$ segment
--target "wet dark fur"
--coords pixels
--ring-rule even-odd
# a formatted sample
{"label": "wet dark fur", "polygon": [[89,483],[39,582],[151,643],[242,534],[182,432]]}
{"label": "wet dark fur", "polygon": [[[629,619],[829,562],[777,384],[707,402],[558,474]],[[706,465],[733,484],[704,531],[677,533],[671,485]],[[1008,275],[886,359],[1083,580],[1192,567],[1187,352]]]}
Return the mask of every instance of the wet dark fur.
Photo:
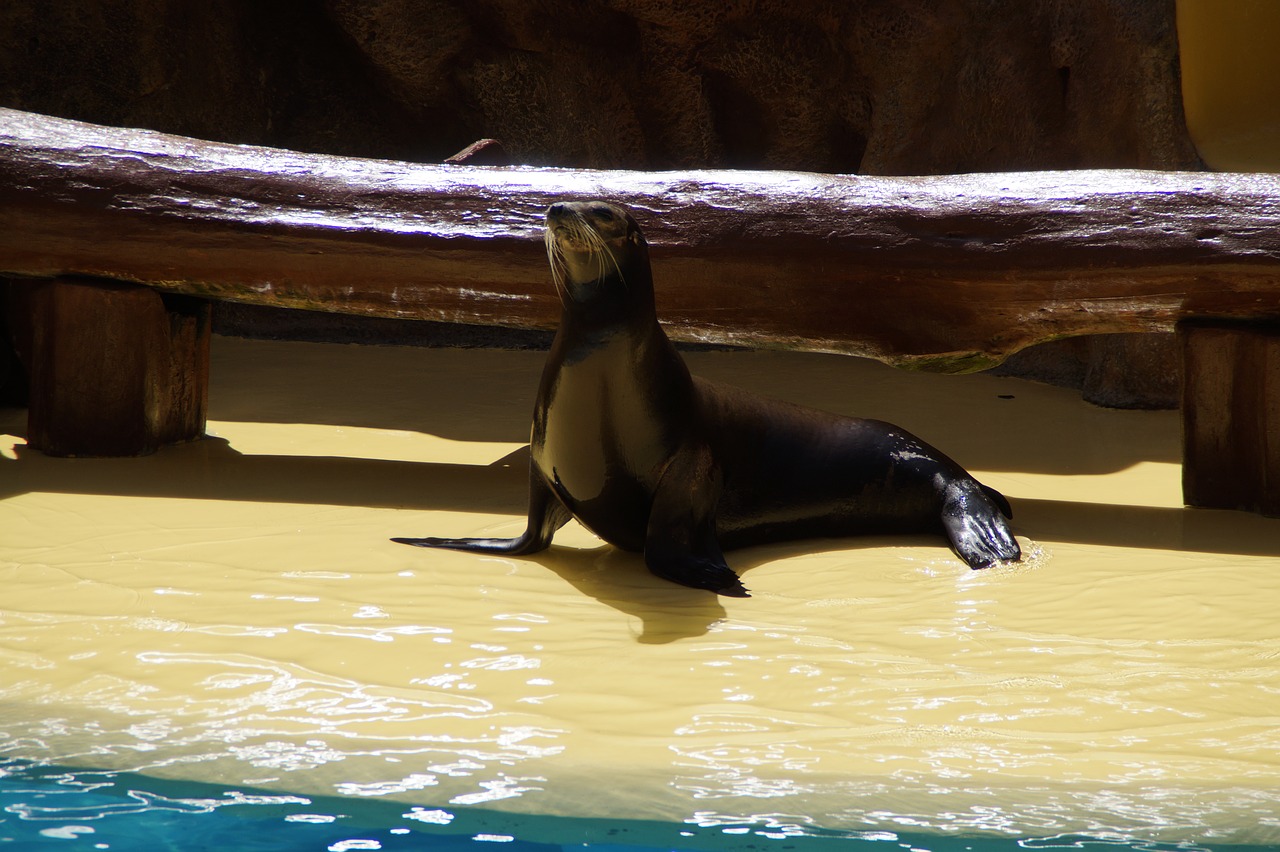
{"label": "wet dark fur", "polygon": [[524,535],[513,539],[440,538],[394,539],[408,545],[524,555],[548,548],[554,532],[572,517],[612,545],[642,553],[651,572],[675,582],[732,596],[748,593],[724,559],[722,550],[774,540],[873,533],[937,533],[947,537],[956,553],[974,569],[1021,557],[1005,519],[1013,514],[1005,497],[978,482],[947,456],[893,424],[836,415],[770,399],[692,377],[656,320],[647,245],[634,219],[624,209],[600,202],[554,204],[548,211],[547,250],[563,308],[562,321],[544,370],[532,420],[529,522]]}

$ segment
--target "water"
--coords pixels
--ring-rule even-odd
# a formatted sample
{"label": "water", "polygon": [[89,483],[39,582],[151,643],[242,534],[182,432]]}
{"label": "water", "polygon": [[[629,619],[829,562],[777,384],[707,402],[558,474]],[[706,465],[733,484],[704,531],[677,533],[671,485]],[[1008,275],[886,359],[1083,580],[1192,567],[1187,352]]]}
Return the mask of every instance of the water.
{"label": "water", "polygon": [[836,832],[778,817],[736,823],[684,824],[506,814],[492,811],[398,804],[336,797],[309,797],[183,781],[165,781],[135,774],[46,767],[12,761],[0,764],[0,849],[69,848],[145,852],[215,850],[261,852],[388,850],[483,850],[490,842],[509,852],[540,852],[572,848],[604,850],[812,850],[865,848],[870,852],[998,852],[1002,850],[1063,849],[1151,852],[1208,850],[1247,852],[1265,847],[1161,843],[1111,836],[1060,835],[1032,838],[941,836],[886,831]]}
{"label": "water", "polygon": [[[1013,500],[1016,530],[1031,558],[1017,566],[972,573],[934,539],[909,537],[782,544],[729,554],[755,596],[732,601],[673,586],[571,525],[550,552],[523,560],[411,549],[389,543],[391,535],[515,535],[523,525],[525,436],[541,358],[537,353],[460,352],[222,341],[214,343],[211,439],[133,460],[50,459],[26,450],[20,413],[0,420],[0,659],[0,759],[7,760],[0,838],[62,847],[207,848],[323,849],[360,840],[395,849],[433,842],[708,848],[866,843],[876,848],[1260,848],[1280,842],[1280,520],[1184,509],[1179,501],[1178,424],[1175,414],[1099,411],[1064,391],[989,376],[914,376],[852,359],[775,353],[696,353],[693,370],[822,407],[894,420],[944,448]],[[448,813],[447,825],[404,815]]]}

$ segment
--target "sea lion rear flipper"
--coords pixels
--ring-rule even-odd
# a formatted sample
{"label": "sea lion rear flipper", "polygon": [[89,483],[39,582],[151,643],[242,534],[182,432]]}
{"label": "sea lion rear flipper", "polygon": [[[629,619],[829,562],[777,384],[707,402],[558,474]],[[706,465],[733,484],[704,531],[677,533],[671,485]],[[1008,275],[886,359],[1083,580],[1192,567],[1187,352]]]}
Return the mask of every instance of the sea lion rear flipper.
{"label": "sea lion rear flipper", "polygon": [[997,506],[1005,517],[1011,519],[1013,518],[1012,508],[1007,498],[1000,492],[988,486],[978,483],[983,492],[996,503]]}
{"label": "sea lion rear flipper", "polygon": [[716,537],[715,514],[722,483],[720,471],[715,465],[709,448],[701,444],[694,446],[685,444],[669,462],[656,488],[649,516],[644,554],[647,567],[656,576],[693,588],[704,589],[732,597],[750,597],[738,576],[726,563]]}
{"label": "sea lion rear flipper", "polygon": [[970,479],[951,482],[946,488],[941,519],[944,530],[955,552],[973,569],[985,568],[1000,562],[1017,561],[1021,556],[1021,550],[1006,521],[1012,514],[1008,501],[1003,495]]}
{"label": "sea lion rear flipper", "polygon": [[520,537],[504,539],[500,538],[407,538],[401,537],[391,538],[393,542],[422,547],[440,548],[472,552],[499,553],[513,555],[531,554],[544,550],[550,545],[554,533],[570,520],[571,514],[541,476],[531,465],[528,521],[526,529]]}

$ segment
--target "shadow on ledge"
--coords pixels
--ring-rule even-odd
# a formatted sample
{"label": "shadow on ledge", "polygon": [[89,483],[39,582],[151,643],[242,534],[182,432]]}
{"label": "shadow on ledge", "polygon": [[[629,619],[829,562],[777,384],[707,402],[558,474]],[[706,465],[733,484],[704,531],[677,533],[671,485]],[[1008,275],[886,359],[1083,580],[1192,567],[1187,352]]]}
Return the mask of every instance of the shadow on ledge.
{"label": "shadow on ledge", "polygon": [[[15,448],[16,459],[0,458],[0,499],[31,492],[285,503],[501,514],[522,518],[527,508],[528,450],[525,446],[487,465],[456,464],[331,457],[240,454],[223,439],[210,439],[165,449],[149,457],[122,459],[55,459],[20,445]],[[1280,556],[1280,521],[1242,512],[1025,498],[1010,494],[1015,513],[1014,531],[1043,543],[1068,542],[1093,545],[1262,556]],[[416,528],[403,530],[404,535],[469,535],[468,529],[425,530]],[[815,548],[798,542],[786,546],[798,554]]]}

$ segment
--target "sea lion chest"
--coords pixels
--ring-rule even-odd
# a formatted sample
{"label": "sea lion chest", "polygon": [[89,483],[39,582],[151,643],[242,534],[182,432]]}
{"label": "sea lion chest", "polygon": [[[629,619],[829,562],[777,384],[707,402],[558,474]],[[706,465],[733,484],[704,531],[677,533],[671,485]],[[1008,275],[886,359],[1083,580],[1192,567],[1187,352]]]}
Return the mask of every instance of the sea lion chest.
{"label": "sea lion chest", "polygon": [[688,395],[680,391],[679,375],[671,375],[662,358],[654,359],[644,343],[620,334],[572,347],[552,348],[535,409],[531,445],[532,463],[579,522],[610,543],[627,550],[642,551],[653,492],[669,459],[678,447],[681,423],[678,401]]}

